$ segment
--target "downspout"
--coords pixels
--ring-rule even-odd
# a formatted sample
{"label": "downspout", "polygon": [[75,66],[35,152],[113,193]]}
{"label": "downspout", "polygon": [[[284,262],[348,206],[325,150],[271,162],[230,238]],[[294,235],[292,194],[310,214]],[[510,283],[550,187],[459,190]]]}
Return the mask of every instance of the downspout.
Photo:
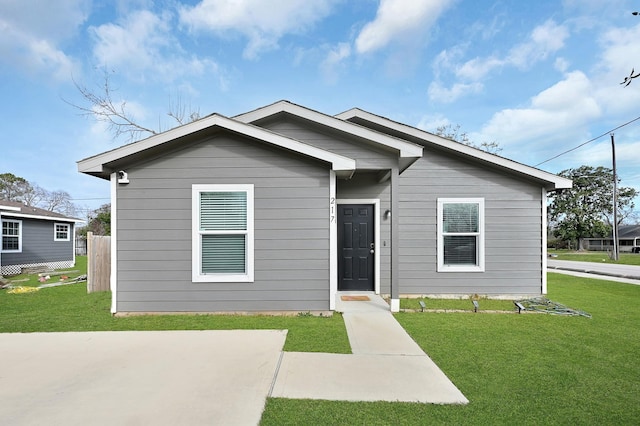
{"label": "downspout", "polygon": [[546,295],[547,293],[547,267],[548,263],[547,244],[547,226],[548,228],[547,219],[547,189],[544,187],[542,187],[542,195],[541,197],[542,203],[541,209],[542,217],[542,269],[541,294]]}
{"label": "downspout", "polygon": [[391,258],[391,301],[390,308],[391,312],[399,312],[400,308],[400,303],[399,296],[400,292],[399,285],[399,247],[400,243],[399,232],[399,216],[400,211],[399,206],[399,171],[398,167],[391,168]]}
{"label": "downspout", "polygon": [[112,294],[111,309],[111,313],[114,314],[117,312],[117,238],[117,199],[118,173],[112,173],[110,177],[111,191],[111,237],[110,241],[111,245],[110,274],[110,287]]}

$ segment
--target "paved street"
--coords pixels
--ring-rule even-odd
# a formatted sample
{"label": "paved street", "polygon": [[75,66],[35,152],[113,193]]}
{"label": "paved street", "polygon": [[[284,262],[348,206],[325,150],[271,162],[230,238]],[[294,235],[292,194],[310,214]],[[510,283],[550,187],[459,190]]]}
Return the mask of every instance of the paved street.
{"label": "paved street", "polygon": [[[553,259],[548,259],[548,270],[551,272],[572,272],[578,274],[584,274],[596,278],[600,278],[604,279],[606,277],[613,278],[617,281],[627,282],[635,284],[640,284],[640,266],[603,263],[587,262],[569,261]],[[603,253],[603,258],[606,258],[606,253]]]}

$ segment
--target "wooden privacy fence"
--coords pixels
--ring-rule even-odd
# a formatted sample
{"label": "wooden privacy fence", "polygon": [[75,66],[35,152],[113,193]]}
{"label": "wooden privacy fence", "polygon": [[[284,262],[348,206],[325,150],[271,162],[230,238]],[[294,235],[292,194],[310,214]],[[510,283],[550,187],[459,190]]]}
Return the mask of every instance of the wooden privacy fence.
{"label": "wooden privacy fence", "polygon": [[87,232],[87,292],[90,293],[110,290],[111,254],[111,236],[94,236],[92,232]]}

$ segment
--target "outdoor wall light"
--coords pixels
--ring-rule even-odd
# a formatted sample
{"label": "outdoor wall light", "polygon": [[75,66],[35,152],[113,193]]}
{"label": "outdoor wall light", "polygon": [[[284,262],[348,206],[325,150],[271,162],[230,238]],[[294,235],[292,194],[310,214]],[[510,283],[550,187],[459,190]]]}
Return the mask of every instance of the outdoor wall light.
{"label": "outdoor wall light", "polygon": [[388,209],[384,212],[384,217],[387,221],[388,220],[391,218],[391,211],[392,210]]}

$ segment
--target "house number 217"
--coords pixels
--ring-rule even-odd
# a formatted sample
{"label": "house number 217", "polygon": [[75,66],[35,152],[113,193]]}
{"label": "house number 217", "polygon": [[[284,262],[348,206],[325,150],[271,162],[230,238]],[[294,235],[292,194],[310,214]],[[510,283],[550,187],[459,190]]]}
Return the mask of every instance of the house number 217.
{"label": "house number 217", "polygon": [[335,197],[331,197],[330,200],[330,223],[335,223],[336,221],[335,209],[336,201]]}

